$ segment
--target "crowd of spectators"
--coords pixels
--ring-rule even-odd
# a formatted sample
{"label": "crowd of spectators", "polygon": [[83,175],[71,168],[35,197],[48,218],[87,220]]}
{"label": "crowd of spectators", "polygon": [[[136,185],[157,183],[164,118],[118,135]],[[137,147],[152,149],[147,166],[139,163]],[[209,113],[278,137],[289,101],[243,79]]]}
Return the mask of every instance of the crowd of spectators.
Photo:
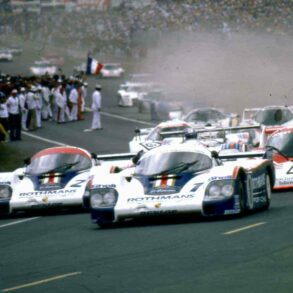
{"label": "crowd of spectators", "polygon": [[12,76],[5,74],[1,74],[0,79],[0,141],[8,141],[21,140],[21,131],[33,131],[42,127],[42,121],[49,120],[57,123],[61,123],[84,120],[83,113],[85,109],[85,101],[87,94],[87,83],[81,77],[73,76],[67,77],[63,75],[56,75],[52,76],[46,75],[39,77],[32,76],[28,77],[20,76]]}
{"label": "crowd of spectators", "polygon": [[[117,54],[132,54],[145,45],[146,40],[156,42],[164,32],[174,32],[178,31],[197,32],[205,30],[210,30],[222,33],[231,33],[245,30],[292,35],[293,21],[291,16],[293,12],[293,2],[284,0],[279,1],[271,0],[249,0],[245,1],[239,0],[187,0],[183,1],[175,0],[153,0],[147,1],[148,5],[131,5],[136,1],[123,1],[119,7],[111,8],[106,11],[86,10],[74,11],[54,10],[48,11],[44,10],[36,17],[30,17],[26,12],[16,16],[8,16],[2,19],[2,32],[15,33],[23,36],[29,40],[41,40],[46,35],[46,42],[67,43],[71,40],[77,47],[83,45],[101,53],[105,51]],[[149,36],[148,40],[145,35]]]}

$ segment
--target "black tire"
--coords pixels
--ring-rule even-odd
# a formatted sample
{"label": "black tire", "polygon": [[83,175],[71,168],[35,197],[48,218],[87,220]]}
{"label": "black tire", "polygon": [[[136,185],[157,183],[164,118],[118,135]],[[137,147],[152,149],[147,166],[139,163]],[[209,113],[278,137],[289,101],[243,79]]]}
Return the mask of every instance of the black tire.
{"label": "black tire", "polygon": [[246,211],[246,205],[245,190],[244,183],[241,179],[240,181],[239,192],[239,209],[240,207],[239,215],[244,215]]}
{"label": "black tire", "polygon": [[266,201],[265,205],[263,209],[266,210],[268,210],[270,206],[272,193],[271,179],[269,175],[270,174],[266,174]]}

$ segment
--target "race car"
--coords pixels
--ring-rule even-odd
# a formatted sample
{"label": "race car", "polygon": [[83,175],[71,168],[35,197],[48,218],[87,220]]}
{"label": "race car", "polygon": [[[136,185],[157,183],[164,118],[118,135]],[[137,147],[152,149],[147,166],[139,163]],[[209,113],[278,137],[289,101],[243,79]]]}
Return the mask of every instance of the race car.
{"label": "race car", "polygon": [[118,92],[117,90],[118,98],[118,105],[124,107],[132,107],[138,100],[141,96],[146,95],[149,90],[153,87],[153,83],[137,82],[127,82],[125,83],[120,85]]}
{"label": "race car", "polygon": [[275,175],[276,179],[274,187],[274,190],[284,190],[293,188],[293,131],[293,127],[289,127],[287,128],[279,129],[269,136],[268,140],[265,146],[266,149],[272,151],[272,157],[275,167]]}
{"label": "race car", "polygon": [[56,74],[57,70],[57,67],[48,61],[42,60],[38,61],[35,61],[33,66],[30,67],[30,70],[32,74],[37,76],[48,75],[52,75]]}
{"label": "race car", "polygon": [[293,118],[293,111],[292,107],[271,105],[272,106],[266,106],[262,108],[250,108],[244,109],[242,116],[242,119],[240,123],[242,125],[249,125],[258,124],[262,125],[266,127],[278,127],[287,122],[292,120]]}
{"label": "race car", "polygon": [[[256,158],[257,154],[232,154],[221,156],[217,152],[212,152],[202,145],[192,140],[181,144],[164,145],[146,152],[134,161],[135,165],[125,169],[119,173],[115,173],[104,175],[102,170],[95,173],[88,184],[83,198],[84,206],[89,210],[92,222],[102,227],[106,227],[111,224],[128,220],[161,216],[199,215],[208,217],[243,214],[248,211],[269,208],[274,180],[274,167],[270,159]],[[245,158],[250,156],[254,158]]]}
{"label": "race car", "polygon": [[202,128],[203,127],[207,126],[222,127],[237,126],[239,122],[238,119],[238,115],[235,113],[225,113],[221,110],[213,107],[203,107],[201,108],[197,108],[192,110],[183,116],[182,119],[183,120],[189,123],[192,123],[194,127]]}
{"label": "race car", "polygon": [[0,62],[12,62],[13,60],[13,54],[7,50],[3,49],[1,50],[0,51]]}
{"label": "race car", "polygon": [[142,150],[148,150],[159,146],[162,144],[167,144],[178,142],[182,142],[185,137],[185,130],[192,127],[186,122],[179,120],[169,120],[171,121],[160,122],[156,127],[152,128],[144,128],[135,130],[135,135],[129,143],[129,149],[130,153],[136,153]]}
{"label": "race car", "polygon": [[88,151],[77,147],[69,146],[63,146],[59,147],[53,147],[42,150],[26,160],[26,165],[11,172],[6,172],[0,173],[0,214],[8,214],[15,213],[19,211],[29,211],[50,209],[55,208],[60,209],[78,207],[82,208],[82,197],[84,193],[87,182],[91,174],[99,163],[95,155],[91,155]]}
{"label": "race car", "polygon": [[99,77],[104,78],[120,78],[124,76],[125,71],[122,67],[121,64],[117,63],[107,63],[103,64],[103,67],[100,72]]}

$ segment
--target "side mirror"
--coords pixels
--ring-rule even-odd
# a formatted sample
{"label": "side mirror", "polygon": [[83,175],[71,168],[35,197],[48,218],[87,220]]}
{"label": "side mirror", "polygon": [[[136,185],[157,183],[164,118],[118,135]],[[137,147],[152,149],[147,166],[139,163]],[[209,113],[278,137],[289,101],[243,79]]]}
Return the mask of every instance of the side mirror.
{"label": "side mirror", "polygon": [[97,159],[97,154],[95,153],[91,153],[91,158],[93,159]]}
{"label": "side mirror", "polygon": [[31,158],[29,157],[27,158],[25,158],[24,161],[25,166],[26,166],[30,165],[31,161]]}

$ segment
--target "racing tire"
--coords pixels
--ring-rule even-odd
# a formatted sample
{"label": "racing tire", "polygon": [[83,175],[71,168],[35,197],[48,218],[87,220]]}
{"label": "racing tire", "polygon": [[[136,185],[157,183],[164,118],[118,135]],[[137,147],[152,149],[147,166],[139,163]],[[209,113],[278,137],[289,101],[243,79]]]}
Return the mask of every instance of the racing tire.
{"label": "racing tire", "polygon": [[245,214],[246,210],[246,205],[245,190],[244,183],[241,179],[240,181],[239,192],[239,214],[240,216]]}
{"label": "racing tire", "polygon": [[266,174],[266,183],[265,181],[266,187],[265,186],[266,190],[266,202],[263,208],[263,210],[268,210],[270,206],[271,201],[272,193],[271,178],[270,178],[269,174]]}

